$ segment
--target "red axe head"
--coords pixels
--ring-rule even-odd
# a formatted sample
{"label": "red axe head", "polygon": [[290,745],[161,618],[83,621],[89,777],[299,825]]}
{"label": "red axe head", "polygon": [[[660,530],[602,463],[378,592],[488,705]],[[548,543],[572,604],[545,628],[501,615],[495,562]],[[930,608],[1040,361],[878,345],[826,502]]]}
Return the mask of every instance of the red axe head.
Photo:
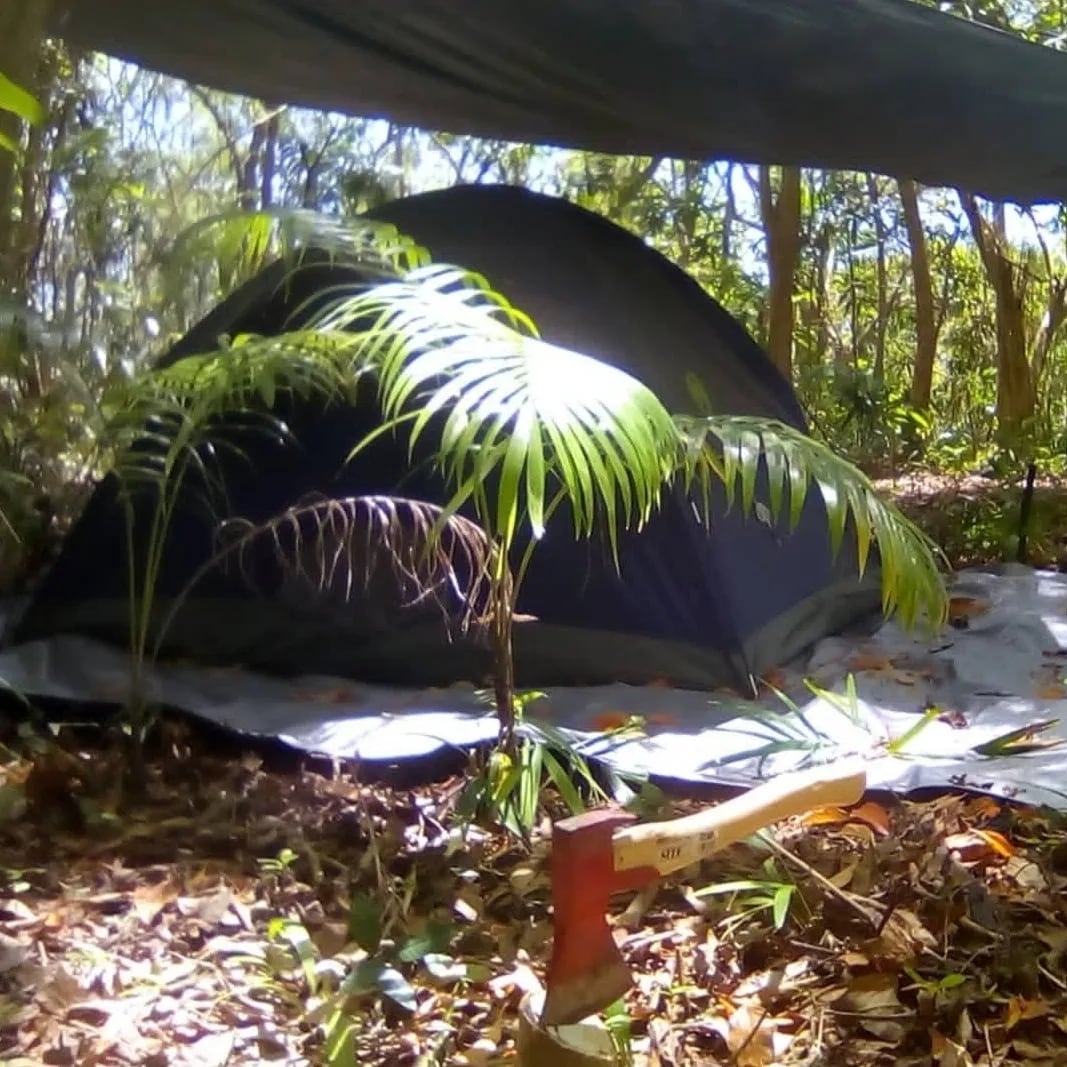
{"label": "red axe head", "polygon": [[619,809],[602,809],[585,813],[554,823],[551,860],[554,939],[552,954],[546,977],[546,993],[541,1020],[547,1026],[572,1024],[615,1001],[629,989],[633,980],[605,918],[613,892],[638,888],[659,878],[659,871],[648,867],[619,871],[615,869],[614,834],[617,828],[633,823],[636,817]]}

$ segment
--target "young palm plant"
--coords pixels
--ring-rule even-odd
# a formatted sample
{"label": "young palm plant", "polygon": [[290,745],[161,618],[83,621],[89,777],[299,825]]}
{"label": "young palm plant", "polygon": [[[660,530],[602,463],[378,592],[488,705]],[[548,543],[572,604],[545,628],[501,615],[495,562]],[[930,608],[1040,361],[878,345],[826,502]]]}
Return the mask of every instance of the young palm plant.
{"label": "young palm plant", "polygon": [[[614,552],[620,531],[644,526],[667,490],[682,484],[707,506],[715,481],[745,510],[798,519],[808,491],[818,491],[826,504],[835,550],[851,529],[862,571],[877,544],[885,609],[907,623],[944,621],[947,600],[936,547],[894,507],[880,500],[864,475],[825,446],[780,423],[742,416],[673,416],[647,386],[613,366],[544,341],[530,319],[480,277],[459,268],[430,264],[425,252],[387,226],[322,222],[301,213],[222,219],[228,249],[252,268],[270,247],[280,219],[299,245],[315,244],[370,270],[368,284],[337,289],[299,328],[277,336],[233,337],[226,349],[185,359],[140,381],[114,420],[113,435],[123,440],[119,473],[129,493],[146,489],[154,500],[147,553],[140,574],[130,570],[132,651],[140,671],[151,651],[152,599],[168,527],[184,479],[195,469],[221,519],[227,518],[225,488],[212,474],[213,459],[226,444],[219,427],[236,414],[280,439],[288,429],[270,413],[281,393],[348,401],[357,385],[377,389],[382,426],[366,439],[351,441],[351,459],[381,433],[403,433],[412,449],[428,444],[451,496],[439,510],[420,512],[420,551],[437,552],[445,534],[470,557],[474,546],[487,576],[486,611],[492,646],[496,705],[502,747],[512,750],[516,713],[512,663],[512,630],[517,594],[532,553],[556,510],[564,506],[578,538],[602,532]],[[324,510],[346,553],[352,551],[347,520],[366,515],[367,504],[349,500]],[[275,544],[305,543],[303,538],[278,541],[279,525],[292,529],[296,513],[289,512],[240,535],[272,537]],[[410,502],[398,510],[377,510],[380,536]],[[760,471],[769,488],[766,504],[756,499]],[[320,551],[320,583],[334,556]],[[462,509],[468,517],[461,536],[454,522]],[[485,541],[470,535],[472,519]]]}

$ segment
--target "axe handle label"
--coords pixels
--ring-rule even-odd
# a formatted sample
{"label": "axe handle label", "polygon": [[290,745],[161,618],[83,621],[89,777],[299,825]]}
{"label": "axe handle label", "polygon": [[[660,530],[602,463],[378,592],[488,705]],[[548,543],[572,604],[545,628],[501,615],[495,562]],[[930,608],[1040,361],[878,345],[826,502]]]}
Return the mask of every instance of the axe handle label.
{"label": "axe handle label", "polygon": [[636,840],[622,840],[616,844],[614,852],[614,867],[616,871],[645,867],[653,867],[663,873],[679,869],[707,858],[719,849],[719,834],[713,830],[706,830],[685,839],[672,834],[655,835]]}

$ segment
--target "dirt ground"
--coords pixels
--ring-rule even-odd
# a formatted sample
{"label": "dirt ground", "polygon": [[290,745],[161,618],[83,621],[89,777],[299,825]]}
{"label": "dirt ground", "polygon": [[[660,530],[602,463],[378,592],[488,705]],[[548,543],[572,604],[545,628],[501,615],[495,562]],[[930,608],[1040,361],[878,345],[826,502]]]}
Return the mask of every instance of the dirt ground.
{"label": "dirt ground", "polygon": [[[951,476],[916,473],[876,480],[875,487],[894,502],[943,548],[952,566],[964,567],[1017,559],[1023,486],[1021,481],[1009,484],[975,475]],[[1067,564],[1067,480],[1044,478],[1036,481],[1028,527],[1026,562],[1034,566],[1060,567]]]}
{"label": "dirt ground", "polygon": [[[7,1065],[216,1065],[249,1063],[405,1065],[515,1063],[516,1004],[541,981],[551,942],[546,834],[538,833],[529,848],[499,833],[475,828],[464,838],[451,829],[458,779],[406,790],[360,781],[357,769],[272,768],[257,755],[218,756],[181,725],[168,727],[166,748],[153,756],[147,793],[137,802],[119,796],[119,748],[42,739],[20,758],[8,747],[0,768],[0,1061]],[[950,796],[922,802],[868,802],[854,811],[824,810],[778,828],[781,852],[740,845],[667,881],[652,896],[615,902],[616,936],[636,983],[627,1001],[635,1062],[653,1064],[826,1064],[1053,1065],[1067,1063],[1067,836],[1060,818],[979,798]],[[668,802],[658,816],[692,811],[692,802]]]}

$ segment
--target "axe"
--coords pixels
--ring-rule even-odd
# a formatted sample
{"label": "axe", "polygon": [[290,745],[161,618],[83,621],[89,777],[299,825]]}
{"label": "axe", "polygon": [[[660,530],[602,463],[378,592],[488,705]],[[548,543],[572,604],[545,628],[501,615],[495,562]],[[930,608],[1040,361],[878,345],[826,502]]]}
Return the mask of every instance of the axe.
{"label": "axe", "polygon": [[642,888],[662,876],[699,861],[777,821],[821,807],[851,805],[860,801],[866,786],[866,773],[860,761],[850,761],[778,776],[712,808],[673,820],[634,825],[634,816],[619,809],[598,809],[559,821],[553,827],[551,867],[554,936],[541,1021],[542,1026],[570,1025],[609,1006],[629,989],[633,980],[605,918],[612,893]]}

